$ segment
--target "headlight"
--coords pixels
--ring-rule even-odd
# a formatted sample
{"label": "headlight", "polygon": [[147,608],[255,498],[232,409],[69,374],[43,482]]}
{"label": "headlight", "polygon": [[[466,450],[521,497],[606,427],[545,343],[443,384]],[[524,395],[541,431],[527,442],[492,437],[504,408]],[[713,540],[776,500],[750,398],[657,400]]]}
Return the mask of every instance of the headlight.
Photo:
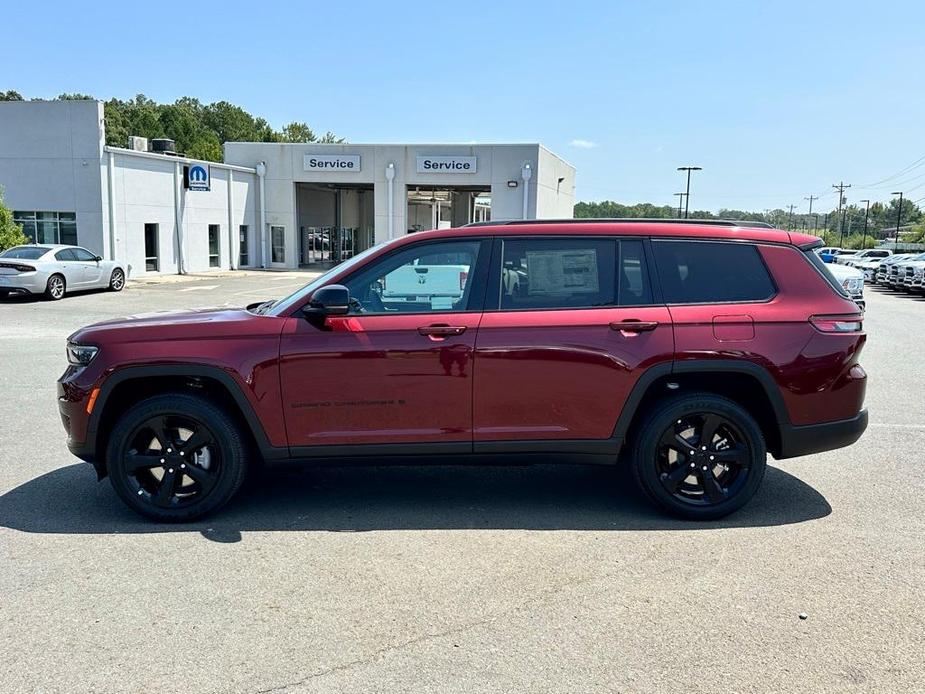
{"label": "headlight", "polygon": [[845,290],[852,293],[861,291],[863,287],[863,280],[860,278],[850,278],[845,280],[844,280],[842,284]]}
{"label": "headlight", "polygon": [[98,352],[100,348],[93,346],[80,345],[72,343],[68,343],[66,349],[68,361],[71,365],[86,366],[91,362]]}

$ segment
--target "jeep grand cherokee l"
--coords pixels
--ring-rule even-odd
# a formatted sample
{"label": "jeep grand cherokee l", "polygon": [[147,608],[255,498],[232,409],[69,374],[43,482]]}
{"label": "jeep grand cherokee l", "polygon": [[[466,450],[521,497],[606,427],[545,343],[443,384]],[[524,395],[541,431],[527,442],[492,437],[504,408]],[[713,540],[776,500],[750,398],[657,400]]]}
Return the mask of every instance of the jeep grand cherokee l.
{"label": "jeep grand cherokee l", "polygon": [[[642,491],[662,508],[689,519],[715,519],[738,509],[753,496],[764,476],[767,452],[779,460],[849,445],[864,433],[866,374],[857,361],[865,340],[861,314],[812,249],[822,242],[807,235],[735,225],[601,220],[593,221],[491,223],[409,235],[367,250],[285,298],[245,308],[162,313],[100,323],[75,332],[66,346],[70,365],[58,383],[59,404],[70,450],[108,476],[117,494],[135,511],[161,521],[190,520],[217,509],[234,495],[251,465],[340,460],[440,463],[477,459],[491,464],[514,460],[629,464]],[[386,289],[410,267],[432,266],[443,258],[454,267],[462,292],[431,291],[427,273],[419,273],[414,294],[389,295]]]}

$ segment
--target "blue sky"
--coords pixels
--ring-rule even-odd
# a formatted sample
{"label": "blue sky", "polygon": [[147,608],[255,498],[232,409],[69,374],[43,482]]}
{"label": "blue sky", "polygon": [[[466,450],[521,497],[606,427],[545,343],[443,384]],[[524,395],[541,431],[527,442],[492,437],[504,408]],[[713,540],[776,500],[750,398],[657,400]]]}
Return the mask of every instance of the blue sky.
{"label": "blue sky", "polygon": [[6,30],[0,43],[0,90],[15,89],[30,97],[52,97],[63,91],[127,98],[140,91],[161,102],[187,95],[236,103],[277,125],[304,119],[317,131],[331,130],[355,142],[541,142],[578,167],[578,199],[671,204],[683,184],[676,167],[690,162],[705,167],[693,180],[691,205],[700,209],[806,206],[803,196],[823,194],[815,209],[835,206],[830,184],[843,180],[854,184],[847,197],[882,199],[905,185],[913,199],[925,196],[925,165],[877,186],[862,187],[895,173],[925,154],[925,2],[736,2],[406,3],[398,2],[252,3],[164,2],[135,8],[109,0],[90,3],[56,2],[15,3],[4,10]]}

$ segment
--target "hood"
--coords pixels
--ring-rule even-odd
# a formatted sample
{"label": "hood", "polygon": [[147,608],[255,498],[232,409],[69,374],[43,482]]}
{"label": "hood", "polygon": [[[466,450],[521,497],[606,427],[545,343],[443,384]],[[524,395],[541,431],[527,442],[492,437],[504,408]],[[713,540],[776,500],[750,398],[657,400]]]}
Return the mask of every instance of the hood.
{"label": "hood", "polygon": [[827,266],[832,275],[840,282],[841,282],[847,279],[858,278],[863,278],[863,272],[857,268],[845,265],[833,264],[826,265]]}
{"label": "hood", "polygon": [[255,321],[265,321],[268,317],[255,315],[243,308],[199,308],[145,313],[99,322],[82,328],[71,335],[67,340],[82,343],[93,343],[110,340],[168,339],[194,337],[209,338],[249,332],[248,326]]}

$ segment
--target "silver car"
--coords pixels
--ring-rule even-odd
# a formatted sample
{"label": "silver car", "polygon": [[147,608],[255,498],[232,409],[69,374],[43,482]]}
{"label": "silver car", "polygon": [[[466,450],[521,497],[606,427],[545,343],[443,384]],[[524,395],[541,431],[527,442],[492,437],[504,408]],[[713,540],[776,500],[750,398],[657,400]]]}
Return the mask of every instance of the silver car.
{"label": "silver car", "polygon": [[0,254],[0,295],[18,294],[23,295],[34,295],[43,294],[50,300],[60,300],[66,293],[91,289],[108,288],[114,291],[121,291],[125,285],[126,276],[125,265],[116,261],[108,261],[81,247],[64,245],[47,245],[36,244],[13,247]]}

